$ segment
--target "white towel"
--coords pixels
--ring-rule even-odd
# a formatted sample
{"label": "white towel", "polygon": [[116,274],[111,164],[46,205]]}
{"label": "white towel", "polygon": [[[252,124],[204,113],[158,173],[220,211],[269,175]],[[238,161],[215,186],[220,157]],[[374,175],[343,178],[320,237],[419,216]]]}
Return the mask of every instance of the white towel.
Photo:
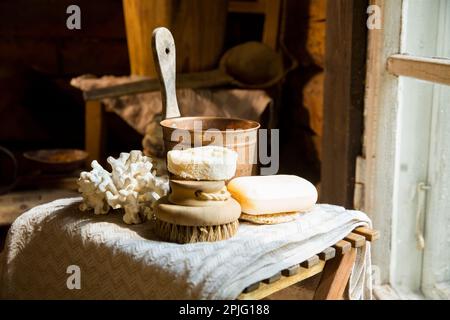
{"label": "white towel", "polygon": [[[234,299],[248,286],[273,275],[281,270],[303,261],[336,243],[358,226],[370,226],[370,219],[363,213],[329,205],[316,205],[312,211],[302,215],[295,221],[283,224],[262,226],[242,223],[236,236],[226,241],[180,245],[158,241],[152,231],[152,222],[132,226],[124,224],[119,213],[98,216],[77,210],[81,198],[72,198],[59,200],[33,208],[18,218],[11,227],[0,261],[1,298],[56,299]],[[350,298],[355,299],[371,299],[370,262],[370,244],[358,250],[356,261],[350,281]],[[80,266],[81,288],[70,290],[65,283],[71,274],[65,273],[70,265]]]}

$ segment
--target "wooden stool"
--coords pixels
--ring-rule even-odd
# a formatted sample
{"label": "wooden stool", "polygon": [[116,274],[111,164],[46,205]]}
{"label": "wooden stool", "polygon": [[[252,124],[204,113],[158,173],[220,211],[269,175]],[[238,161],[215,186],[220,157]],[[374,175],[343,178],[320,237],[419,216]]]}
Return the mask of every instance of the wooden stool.
{"label": "wooden stool", "polygon": [[290,267],[281,271],[269,278],[253,284],[248,287],[239,295],[238,300],[257,300],[265,298],[272,294],[277,292],[297,283],[321,273],[321,279],[314,295],[314,300],[339,300],[343,299],[344,292],[349,280],[350,276],[356,257],[357,248],[364,247],[367,241],[371,242],[379,239],[379,232],[368,228],[361,227],[356,229],[346,237],[330,247],[299,264]]}

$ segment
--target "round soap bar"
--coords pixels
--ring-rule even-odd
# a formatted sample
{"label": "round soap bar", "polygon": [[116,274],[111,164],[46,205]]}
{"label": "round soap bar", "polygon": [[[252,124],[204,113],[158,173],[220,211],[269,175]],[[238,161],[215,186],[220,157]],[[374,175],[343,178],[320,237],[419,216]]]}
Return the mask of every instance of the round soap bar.
{"label": "round soap bar", "polygon": [[211,181],[226,180],[230,179],[234,176],[236,171],[238,154],[234,151],[227,148],[216,146],[203,146],[205,147],[200,147],[183,150],[172,150],[167,153],[167,167],[169,172],[183,179],[190,180],[204,180]]}
{"label": "round soap bar", "polygon": [[317,200],[318,194],[314,185],[305,179],[292,175],[275,175],[271,176],[261,176],[239,177],[232,180],[227,186],[228,190],[235,199],[240,203],[243,213],[256,215],[281,213],[288,212],[304,212],[309,210],[313,207]]}

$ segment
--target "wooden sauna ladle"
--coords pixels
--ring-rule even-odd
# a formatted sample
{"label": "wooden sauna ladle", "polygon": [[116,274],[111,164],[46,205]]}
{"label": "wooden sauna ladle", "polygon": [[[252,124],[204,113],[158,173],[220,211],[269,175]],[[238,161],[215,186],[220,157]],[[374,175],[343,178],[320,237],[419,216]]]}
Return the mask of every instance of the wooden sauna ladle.
{"label": "wooden sauna ladle", "polygon": [[[236,46],[228,50],[221,59],[220,64],[218,69],[210,71],[181,74],[177,74],[177,88],[190,88],[194,89],[205,88],[210,88],[222,86],[233,85],[241,88],[256,89],[264,89],[272,86],[284,78],[287,73],[297,67],[297,62],[293,59],[290,68],[284,68],[281,55],[263,43],[252,41]],[[94,100],[159,90],[160,88],[158,79],[151,79],[145,78],[145,79],[108,87],[89,90],[84,92],[84,98],[87,100]]]}
{"label": "wooden sauna ladle", "polygon": [[[176,52],[175,41],[171,32],[166,28],[160,27],[153,30],[152,43],[152,49],[161,89],[162,111],[163,119],[160,123],[163,133],[164,148],[166,152],[179,147],[192,148],[201,145],[213,145],[230,148],[238,153],[238,158],[235,176],[241,176],[250,175],[256,171],[257,165],[252,161],[257,153],[257,140],[260,124],[254,121],[243,119],[224,117],[202,116],[195,116],[185,117],[181,116],[177,101],[176,90]],[[197,127],[200,123],[201,127]]]}

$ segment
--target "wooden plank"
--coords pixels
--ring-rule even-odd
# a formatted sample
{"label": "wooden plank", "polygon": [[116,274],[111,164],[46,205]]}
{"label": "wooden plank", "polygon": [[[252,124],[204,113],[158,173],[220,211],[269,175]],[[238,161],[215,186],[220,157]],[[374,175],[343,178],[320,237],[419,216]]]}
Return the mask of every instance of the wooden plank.
{"label": "wooden plank", "polygon": [[450,59],[420,57],[398,54],[396,54],[389,57],[387,63],[387,70],[392,74],[399,76],[405,76],[441,84],[450,85]]}
{"label": "wooden plank", "polygon": [[[266,5],[265,7],[266,0],[245,1],[231,0],[228,5],[228,10],[229,12],[240,13],[254,13],[261,14],[265,13]],[[267,1],[270,2],[271,0]]]}
{"label": "wooden plank", "polygon": [[371,228],[359,227],[361,228],[356,228],[353,232],[359,235],[361,235],[365,237],[367,241],[373,242],[374,241],[378,240],[380,237],[380,232],[377,230],[369,229]]}
{"label": "wooden plank", "polygon": [[298,274],[300,270],[300,265],[298,264],[295,265],[290,267],[286,269],[282,270],[282,275],[286,277],[289,277]]}
{"label": "wooden plank", "polygon": [[328,247],[330,248],[327,248],[319,254],[319,256],[320,260],[327,261],[333,259],[336,255],[336,249],[332,247]]}
{"label": "wooden plank", "polygon": [[257,282],[253,284],[244,289],[243,293],[250,293],[258,289],[259,288],[261,283],[259,282]]}
{"label": "wooden plank", "polygon": [[279,272],[277,273],[271,277],[267,279],[263,280],[263,283],[270,284],[275,282],[281,279],[282,274],[283,273]]}
{"label": "wooden plank", "polygon": [[228,4],[226,0],[163,0],[123,0],[123,6],[131,71],[132,75],[140,75],[155,78],[156,72],[151,51],[151,36],[154,29],[161,26],[169,28],[173,34],[177,48],[177,72],[193,72],[210,70],[217,66],[223,52]]}
{"label": "wooden plank", "polygon": [[263,37],[262,42],[269,46],[275,50],[277,50],[278,46],[278,39],[280,23],[281,0],[266,0],[265,7],[265,20],[263,30]]}
{"label": "wooden plank", "polygon": [[123,8],[126,28],[127,40],[130,64],[131,74],[136,75],[142,75],[156,77],[156,73],[151,52],[151,36],[153,29],[159,26],[167,26],[170,21],[170,12],[171,6],[165,1],[160,1],[150,0],[146,1],[136,0],[123,0]]}
{"label": "wooden plank", "polygon": [[319,263],[320,260],[318,255],[314,255],[305,261],[300,264],[302,267],[306,268],[310,268],[318,263]]}
{"label": "wooden plank", "polygon": [[339,256],[334,259],[328,261],[322,273],[322,276],[318,288],[317,288],[314,296],[314,300],[339,300],[343,298],[344,291],[346,287],[354,264],[356,259],[356,249],[352,248],[350,252],[344,255]]}
{"label": "wooden plank", "polygon": [[351,243],[344,240],[340,240],[334,245],[332,246],[336,249],[336,253],[340,255],[342,255],[348,253],[351,249]]}
{"label": "wooden plank", "polygon": [[392,261],[391,240],[394,236],[392,225],[395,193],[394,188],[398,159],[398,133],[395,129],[399,121],[398,90],[399,78],[390,74],[386,70],[386,62],[388,57],[401,51],[401,31],[404,20],[401,19],[403,1],[379,0],[371,0],[370,4],[381,8],[382,28],[369,30],[368,41],[367,73],[366,82],[365,125],[363,155],[365,159],[364,172],[364,188],[363,192],[364,198],[361,210],[369,212],[373,223],[387,241],[382,241],[374,247],[372,253],[373,263],[381,267],[381,283],[389,283],[392,278],[390,267],[399,264]]}
{"label": "wooden plank", "polygon": [[104,147],[104,130],[105,130],[103,122],[103,108],[101,102],[97,100],[92,100],[85,103],[85,150],[89,153],[88,160],[89,163],[95,160],[101,160],[102,154]]}
{"label": "wooden plank", "polygon": [[366,27],[368,0],[336,0],[327,2],[327,17],[325,71],[325,82],[323,128],[321,179],[321,201],[344,206],[348,208],[353,207],[353,198],[355,178],[355,162],[362,149],[362,140],[365,80],[366,50],[367,31]]}
{"label": "wooden plank", "polygon": [[111,98],[135,94],[160,90],[160,85],[158,79],[145,79],[147,78],[127,83],[111,86],[100,88],[94,88],[83,92],[83,96],[85,100],[98,100],[107,98]]}
{"label": "wooden plank", "polygon": [[349,235],[344,238],[344,240],[350,242],[353,248],[357,248],[361,247],[365,245],[366,240],[364,236],[353,233],[350,233]]}
{"label": "wooden plank", "polygon": [[[160,91],[160,84],[158,79],[151,79],[147,77],[142,77],[142,79],[130,82],[107,87],[101,88],[95,88],[84,92],[84,100],[96,100],[134,94],[156,91]],[[219,70],[211,70],[213,71],[188,73],[182,74],[177,74],[176,79],[176,86],[178,89],[183,88],[189,88],[193,89],[204,88],[209,88],[229,84],[230,79]]]}
{"label": "wooden plank", "polygon": [[299,273],[295,275],[288,277],[282,276],[280,280],[279,280],[274,283],[270,284],[261,283],[259,289],[252,291],[254,292],[244,293],[238,296],[237,300],[257,300],[262,299],[274,293],[284,289],[294,284],[304,280],[313,276],[321,272],[325,265],[325,261],[319,261],[319,263],[309,269],[301,268]]}

